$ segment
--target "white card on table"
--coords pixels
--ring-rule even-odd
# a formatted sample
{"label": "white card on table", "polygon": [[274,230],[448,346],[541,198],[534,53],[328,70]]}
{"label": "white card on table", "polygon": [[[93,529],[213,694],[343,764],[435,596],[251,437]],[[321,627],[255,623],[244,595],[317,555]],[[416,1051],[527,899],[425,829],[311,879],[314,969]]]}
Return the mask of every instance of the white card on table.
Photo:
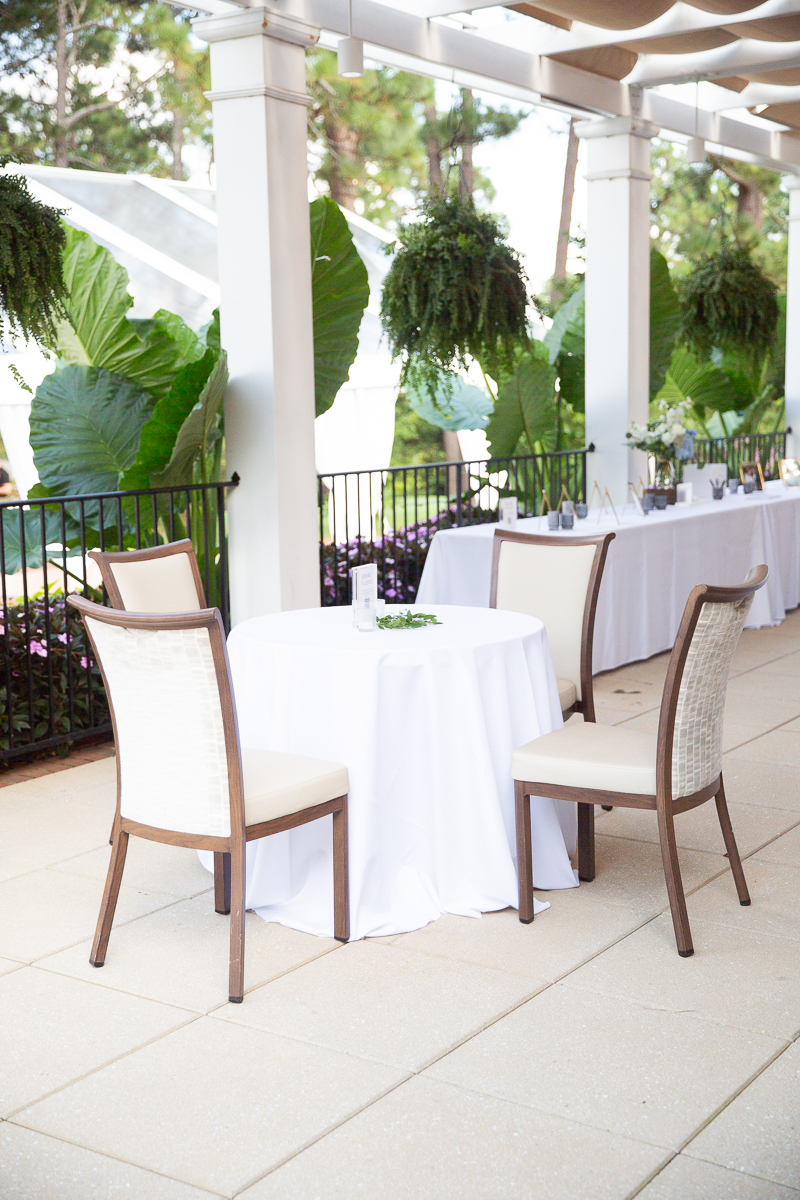
{"label": "white card on table", "polygon": [[352,569],[353,588],[353,602],[355,625],[361,630],[370,630],[376,628],[377,592],[378,577],[376,564],[367,564]]}
{"label": "white card on table", "polygon": [[516,496],[504,498],[501,501],[500,523],[502,528],[511,529],[516,529],[518,510],[518,502]]}

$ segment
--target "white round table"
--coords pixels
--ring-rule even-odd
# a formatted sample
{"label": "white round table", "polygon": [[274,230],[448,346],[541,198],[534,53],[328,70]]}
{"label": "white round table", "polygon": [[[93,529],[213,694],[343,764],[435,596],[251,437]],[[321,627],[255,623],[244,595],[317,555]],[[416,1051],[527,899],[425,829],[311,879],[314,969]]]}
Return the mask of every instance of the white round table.
{"label": "white round table", "polygon": [[[357,632],[350,607],[292,611],[246,620],[231,632],[228,643],[242,746],[315,756],[347,764],[350,779],[349,838],[351,937],[390,935],[419,928],[445,912],[471,916],[517,904],[514,808],[510,765],[513,748],[563,725],[545,627],[537,619],[515,613],[457,606],[429,605],[442,624],[413,630]],[[246,905],[267,920],[328,937],[333,931],[331,818],[248,844]],[[565,843],[574,851],[576,806],[541,798],[532,805],[535,886],[552,889],[578,886]]]}

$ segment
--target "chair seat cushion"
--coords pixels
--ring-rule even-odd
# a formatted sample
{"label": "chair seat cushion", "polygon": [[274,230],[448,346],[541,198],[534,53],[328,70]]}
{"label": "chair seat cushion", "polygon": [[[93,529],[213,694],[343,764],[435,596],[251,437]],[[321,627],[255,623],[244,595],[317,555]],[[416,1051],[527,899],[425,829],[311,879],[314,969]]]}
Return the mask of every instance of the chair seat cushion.
{"label": "chair seat cushion", "polygon": [[242,757],[245,799],[245,817],[248,827],[321,804],[347,794],[349,790],[348,772],[345,765],[289,754],[242,748]]}
{"label": "chair seat cushion", "polygon": [[573,718],[564,728],[538,738],[515,751],[512,757],[512,776],[516,780],[636,794],[656,795],[656,736],[648,733],[590,722],[581,722]]}
{"label": "chair seat cushion", "polygon": [[577,692],[576,685],[568,680],[558,678],[557,684],[561,709],[562,713],[565,712],[575,704],[577,699]]}

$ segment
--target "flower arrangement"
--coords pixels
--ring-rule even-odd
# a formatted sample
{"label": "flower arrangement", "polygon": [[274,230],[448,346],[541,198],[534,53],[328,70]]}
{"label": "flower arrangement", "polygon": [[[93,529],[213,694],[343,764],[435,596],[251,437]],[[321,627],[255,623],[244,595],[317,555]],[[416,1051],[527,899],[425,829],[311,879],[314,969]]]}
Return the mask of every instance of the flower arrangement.
{"label": "flower arrangement", "polygon": [[659,416],[644,425],[633,422],[626,434],[629,448],[643,450],[659,459],[686,461],[693,457],[696,431],[687,429],[683,423],[685,410],[690,406],[690,401],[683,401],[671,406],[667,400],[663,399],[659,403]]}

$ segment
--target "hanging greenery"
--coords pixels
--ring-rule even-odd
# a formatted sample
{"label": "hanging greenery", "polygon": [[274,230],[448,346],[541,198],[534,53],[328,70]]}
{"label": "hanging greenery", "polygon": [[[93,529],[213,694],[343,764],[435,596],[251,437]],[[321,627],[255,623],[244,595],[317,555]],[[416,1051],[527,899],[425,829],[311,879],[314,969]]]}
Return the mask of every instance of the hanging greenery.
{"label": "hanging greenery", "polygon": [[[65,232],[60,219],[61,212],[37,201],[29,192],[27,180],[23,175],[3,172],[0,176],[0,342],[7,335],[52,344],[56,339],[56,323],[66,316],[64,304],[67,292],[62,273],[62,253],[65,242]],[[7,166],[11,159],[0,158],[0,168]]]}
{"label": "hanging greenery", "polygon": [[393,357],[404,356],[402,381],[427,388],[433,396],[442,382],[442,374],[452,376],[457,367],[468,368],[467,358],[476,359],[487,373],[498,379],[513,370],[516,349],[527,343],[525,275],[515,251],[508,246],[496,218],[476,211],[472,198],[437,194],[424,202],[422,221],[404,226],[400,232],[401,246],[384,281],[381,318]]}
{"label": "hanging greenery", "polygon": [[682,317],[681,340],[691,349],[705,356],[714,348],[723,352],[734,352],[755,358],[767,353],[772,345],[779,316],[775,287],[752,260],[746,248],[738,245],[728,245],[699,265],[687,278],[681,287]]}

